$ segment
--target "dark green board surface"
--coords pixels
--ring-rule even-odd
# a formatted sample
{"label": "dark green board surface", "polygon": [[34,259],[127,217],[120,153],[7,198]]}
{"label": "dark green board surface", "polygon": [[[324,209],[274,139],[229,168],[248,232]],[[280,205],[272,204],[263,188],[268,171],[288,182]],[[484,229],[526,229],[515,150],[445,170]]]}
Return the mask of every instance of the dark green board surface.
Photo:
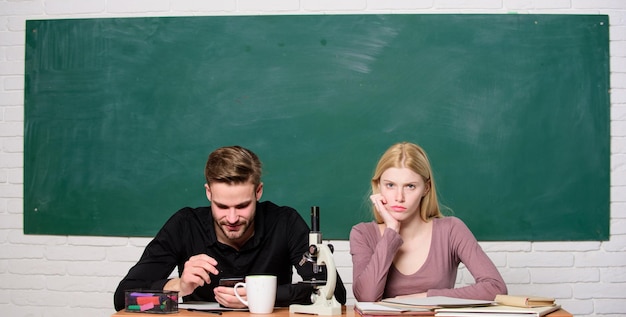
{"label": "dark green board surface", "polygon": [[153,236],[170,215],[183,206],[207,205],[202,172],[207,155],[218,146],[240,144],[258,153],[264,163],[265,199],[297,208],[308,223],[310,205],[321,206],[321,229],[325,239],[346,239],[353,224],[371,219],[368,201],[369,181],[377,159],[390,144],[405,140],[421,144],[430,155],[442,203],[467,223],[479,240],[607,240],[609,236],[609,79],[608,16],[600,15],[324,15],[316,16],[264,16],[133,18],[26,21],[24,232],[30,234],[129,236]]}

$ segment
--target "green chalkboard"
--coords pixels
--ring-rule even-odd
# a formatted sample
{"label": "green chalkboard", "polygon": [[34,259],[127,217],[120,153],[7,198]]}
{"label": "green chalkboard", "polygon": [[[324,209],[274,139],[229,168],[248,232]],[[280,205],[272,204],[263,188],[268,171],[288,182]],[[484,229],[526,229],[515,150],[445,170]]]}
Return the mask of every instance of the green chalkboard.
{"label": "green chalkboard", "polygon": [[238,144],[254,150],[264,162],[265,199],[294,207],[308,220],[311,205],[321,206],[321,229],[325,239],[346,239],[353,224],[371,219],[368,201],[369,181],[377,159],[388,146],[401,140],[420,143],[431,156],[442,204],[467,223],[479,240],[607,240],[609,236],[609,76],[608,16],[602,15],[399,15],[347,15],[168,17],[53,20],[32,20],[26,22],[25,89],[24,233],[31,234],[133,236],[153,236],[169,216],[181,207],[207,205],[202,172],[207,155],[218,146]]}

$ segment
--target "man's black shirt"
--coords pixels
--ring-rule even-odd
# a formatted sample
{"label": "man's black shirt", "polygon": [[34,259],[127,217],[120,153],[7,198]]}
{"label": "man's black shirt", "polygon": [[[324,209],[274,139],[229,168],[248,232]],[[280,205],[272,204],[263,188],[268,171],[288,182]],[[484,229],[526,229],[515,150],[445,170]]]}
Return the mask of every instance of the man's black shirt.
{"label": "man's black shirt", "polygon": [[[218,276],[210,275],[211,283],[198,288],[191,294],[184,297],[184,301],[215,301],[213,290],[217,285],[220,278],[235,277],[243,277],[254,274],[265,274],[276,275],[278,284],[276,299],[276,306],[287,306],[291,304],[311,304],[310,297],[314,287],[307,284],[292,284],[293,266],[304,280],[326,280],[326,273],[314,274],[311,263],[307,262],[301,267],[299,263],[309,244],[309,227],[299,214],[292,208],[278,206],[268,201],[257,203],[254,221],[254,235],[238,250],[217,241],[210,207],[184,208],[175,213],[165,224],[146,248],[137,264],[131,268],[125,278],[120,282],[114,296],[115,310],[124,309],[124,291],[132,289],[157,290],[163,289],[173,269],[178,266],[179,277],[184,267],[184,263],[192,256],[199,254],[206,254],[217,260]],[[346,301],[346,290],[338,274],[335,292],[336,299],[343,305]]]}

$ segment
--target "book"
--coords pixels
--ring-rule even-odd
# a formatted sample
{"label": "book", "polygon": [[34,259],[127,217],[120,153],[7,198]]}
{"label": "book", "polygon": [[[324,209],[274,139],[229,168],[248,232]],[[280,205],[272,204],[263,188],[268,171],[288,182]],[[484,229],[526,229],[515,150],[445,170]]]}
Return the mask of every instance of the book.
{"label": "book", "polygon": [[354,309],[359,315],[367,317],[386,316],[396,316],[400,315],[405,316],[434,316],[434,308],[412,307],[394,307],[386,305],[383,305],[379,302],[356,302],[354,308]]}
{"label": "book", "polygon": [[560,309],[560,305],[533,307],[520,307],[500,305],[490,305],[492,306],[474,307],[445,308],[435,309],[435,316],[440,317],[475,317],[479,316],[484,317],[541,317]]}
{"label": "book", "polygon": [[498,304],[510,306],[525,307],[530,307],[551,306],[555,304],[555,299],[553,298],[532,296],[516,295],[505,295],[501,294],[496,296],[495,300]]}
{"label": "book", "polygon": [[481,300],[465,299],[442,296],[431,296],[433,297],[413,298],[390,298],[381,300],[381,304],[390,305],[401,307],[427,307],[432,308],[455,307],[463,307],[484,306],[493,305],[495,301]]}
{"label": "book", "polygon": [[237,309],[220,306],[220,304],[216,302],[196,301],[189,301],[187,302],[179,303],[177,308],[184,309],[200,311],[248,311],[248,308],[241,309]]}

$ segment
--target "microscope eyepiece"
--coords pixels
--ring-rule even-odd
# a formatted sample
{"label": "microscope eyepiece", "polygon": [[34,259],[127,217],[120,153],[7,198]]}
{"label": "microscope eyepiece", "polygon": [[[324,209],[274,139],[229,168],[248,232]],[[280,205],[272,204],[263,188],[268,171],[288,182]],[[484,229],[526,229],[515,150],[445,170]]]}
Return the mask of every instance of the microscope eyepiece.
{"label": "microscope eyepiece", "polygon": [[319,213],[320,209],[319,206],[312,206],[311,209],[311,232],[320,232],[319,223]]}

